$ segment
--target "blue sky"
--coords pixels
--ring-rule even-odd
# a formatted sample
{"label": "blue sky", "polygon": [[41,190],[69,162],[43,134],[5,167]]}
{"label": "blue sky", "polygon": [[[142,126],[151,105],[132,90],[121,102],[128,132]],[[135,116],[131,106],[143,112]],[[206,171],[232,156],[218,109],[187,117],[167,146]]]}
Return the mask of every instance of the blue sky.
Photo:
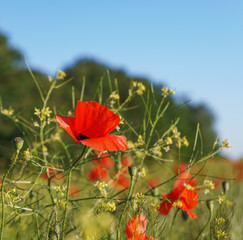
{"label": "blue sky", "polygon": [[223,152],[228,156],[235,159],[243,156],[243,145],[242,141],[243,129],[243,110],[242,106],[243,100],[243,1],[207,0],[187,0],[161,1],[149,0],[117,1],[105,0],[101,1],[95,0],[86,1],[78,0],[65,1],[50,0],[34,1],[26,0],[18,1],[9,0],[0,2],[0,31],[7,35],[12,46],[17,47],[25,56],[31,67],[44,71],[48,74],[53,75],[57,69],[66,67],[81,57],[88,57],[97,59],[113,67],[125,69],[131,76],[145,76],[156,82],[166,83],[169,87],[173,88],[178,96],[186,96],[192,104],[205,103],[213,112],[216,118],[215,127],[221,139],[228,138],[233,150]]}

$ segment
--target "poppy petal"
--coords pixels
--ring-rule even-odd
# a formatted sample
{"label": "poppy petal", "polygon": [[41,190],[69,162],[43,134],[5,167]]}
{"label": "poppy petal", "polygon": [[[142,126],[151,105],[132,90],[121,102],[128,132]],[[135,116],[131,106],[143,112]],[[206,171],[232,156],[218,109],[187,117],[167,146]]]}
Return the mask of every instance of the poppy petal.
{"label": "poppy petal", "polygon": [[103,137],[110,133],[118,125],[120,121],[120,117],[114,113],[107,107],[100,104],[98,102],[92,101],[85,102],[81,101],[77,101],[77,106],[75,110],[75,130],[79,133],[90,138],[98,138]]}
{"label": "poppy petal", "polygon": [[[142,237],[143,233],[144,235],[146,231],[147,220],[146,217],[140,214],[135,216],[127,222],[127,227],[125,231],[128,237]],[[139,238],[134,238],[137,239],[141,239]],[[144,239],[143,237],[142,239]]]}
{"label": "poppy petal", "polygon": [[172,203],[169,202],[165,200],[166,201],[164,201],[161,203],[159,208],[158,209],[159,212],[164,215],[168,215],[168,214],[170,211],[172,207]]}
{"label": "poppy petal", "polygon": [[58,122],[60,127],[67,131],[70,136],[78,143],[80,141],[76,138],[74,129],[74,123],[75,121],[73,117],[68,117],[57,115],[55,115],[55,117],[57,121]]}
{"label": "poppy petal", "polygon": [[126,141],[126,137],[124,136],[110,135],[106,135],[108,136],[97,138],[85,139],[81,141],[80,142],[85,145],[97,150],[102,151],[108,150],[111,151],[116,151],[120,150],[122,151],[126,151],[128,147],[128,145]]}

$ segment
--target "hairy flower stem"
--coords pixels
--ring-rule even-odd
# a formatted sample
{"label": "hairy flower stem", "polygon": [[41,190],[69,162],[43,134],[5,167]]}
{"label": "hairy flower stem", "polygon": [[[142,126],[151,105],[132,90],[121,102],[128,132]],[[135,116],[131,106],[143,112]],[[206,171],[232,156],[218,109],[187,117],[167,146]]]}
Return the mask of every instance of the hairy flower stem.
{"label": "hairy flower stem", "polygon": [[65,203],[65,207],[63,220],[62,225],[62,233],[61,240],[63,240],[65,235],[65,229],[67,213],[69,198],[69,191],[71,183],[71,174],[73,169],[77,163],[78,161],[82,161],[83,158],[87,149],[87,147],[85,146],[79,158],[73,163],[68,172],[68,180],[66,194]]}
{"label": "hairy flower stem", "polygon": [[119,222],[117,230],[117,236],[116,240],[121,240],[122,223],[124,217],[128,206],[128,202],[130,199],[132,195],[136,180],[136,175],[131,177],[131,183],[129,187],[129,190],[127,200],[126,199],[125,205],[119,219]]}
{"label": "hairy flower stem", "polygon": [[5,213],[5,204],[4,200],[5,202],[4,195],[4,186],[5,180],[7,176],[16,163],[19,153],[19,150],[17,150],[13,161],[12,160],[12,164],[9,167],[7,171],[4,175],[2,179],[1,193],[2,203],[2,218],[1,225],[0,240],[2,240],[3,234],[4,223]]}
{"label": "hairy flower stem", "polygon": [[201,235],[203,232],[207,227],[210,223],[212,219],[213,213],[212,215],[212,211],[210,211],[210,215],[208,220],[204,227],[202,229],[197,236],[196,240],[198,240]]}
{"label": "hairy flower stem", "polygon": [[170,231],[170,240],[172,240],[173,230],[174,223],[178,212],[179,210],[179,209],[178,207],[172,221]]}

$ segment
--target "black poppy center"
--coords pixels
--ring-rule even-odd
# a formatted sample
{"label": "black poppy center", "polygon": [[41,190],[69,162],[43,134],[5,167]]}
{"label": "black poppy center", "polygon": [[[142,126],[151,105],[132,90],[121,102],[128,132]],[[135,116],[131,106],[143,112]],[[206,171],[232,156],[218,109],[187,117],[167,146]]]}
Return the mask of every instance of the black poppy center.
{"label": "black poppy center", "polygon": [[79,134],[78,136],[79,140],[83,140],[88,139],[90,138],[80,133]]}

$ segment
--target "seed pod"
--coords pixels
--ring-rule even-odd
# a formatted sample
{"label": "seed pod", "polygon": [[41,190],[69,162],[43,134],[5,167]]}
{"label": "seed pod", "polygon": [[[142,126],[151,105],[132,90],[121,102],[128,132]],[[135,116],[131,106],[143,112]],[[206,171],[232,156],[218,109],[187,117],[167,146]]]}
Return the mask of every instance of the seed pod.
{"label": "seed pod", "polygon": [[14,146],[17,152],[18,150],[18,152],[22,149],[24,142],[24,141],[21,137],[17,137],[13,139]]}
{"label": "seed pod", "polygon": [[229,188],[229,182],[227,181],[223,181],[222,184],[222,186],[224,194],[226,194],[228,192]]}
{"label": "seed pod", "polygon": [[213,205],[213,200],[208,200],[207,199],[206,204],[208,208],[211,213],[213,212],[214,204]]}
{"label": "seed pod", "polygon": [[129,166],[128,169],[130,177],[133,178],[135,175],[136,177],[137,172],[137,168],[134,166]]}

